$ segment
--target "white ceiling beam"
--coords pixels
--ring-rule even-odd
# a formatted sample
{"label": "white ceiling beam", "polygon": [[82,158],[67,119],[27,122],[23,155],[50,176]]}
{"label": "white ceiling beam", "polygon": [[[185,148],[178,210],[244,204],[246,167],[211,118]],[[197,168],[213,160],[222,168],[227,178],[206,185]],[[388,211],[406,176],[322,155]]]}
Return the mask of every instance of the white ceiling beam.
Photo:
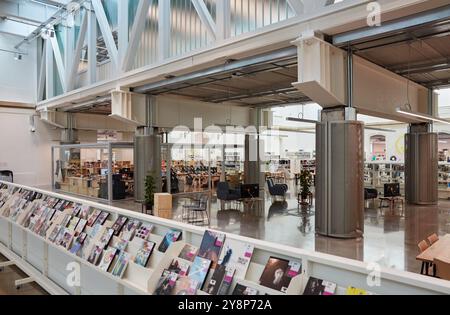
{"label": "white ceiling beam", "polygon": [[158,56],[160,61],[167,59],[170,55],[171,31],[170,32],[171,26],[171,5],[170,1],[159,1],[158,9],[159,11],[158,19],[159,33],[158,44],[159,52]]}
{"label": "white ceiling beam", "polygon": [[42,51],[40,63],[38,81],[38,86],[37,97],[38,101],[42,101],[44,98],[45,77],[46,75],[46,48],[44,47]]}
{"label": "white ceiling beam", "polygon": [[58,73],[60,78],[61,85],[63,89],[64,93],[67,92],[66,77],[66,72],[64,64],[63,56],[62,56],[55,32],[53,27],[52,26],[51,30],[54,34],[52,38],[51,36],[49,39],[53,50],[53,54],[55,59],[56,64]]}
{"label": "white ceiling beam", "polygon": [[[112,32],[107,19],[101,0],[92,0],[91,2],[95,12],[101,32],[103,36],[110,57],[113,65],[114,65],[115,69],[118,69],[119,63],[118,50],[115,41],[113,37]],[[166,0],[162,2],[167,2]]]}
{"label": "white ceiling beam", "polygon": [[227,39],[231,37],[231,7],[230,0],[217,0],[216,3],[216,35],[217,33],[216,39],[220,41]]}
{"label": "white ceiling beam", "polygon": [[88,83],[93,85],[96,81],[97,73],[97,22],[95,15],[95,12],[93,11],[92,7],[89,3],[87,7],[86,13],[88,17],[87,43],[88,51]]}
{"label": "white ceiling beam", "polygon": [[210,13],[206,5],[203,0],[191,0],[192,3],[202,23],[206,28],[209,34],[215,39],[217,34],[216,27],[216,25],[213,18]]}
{"label": "white ceiling beam", "polygon": [[6,19],[2,21],[0,17],[0,33],[3,33],[12,35],[16,36],[25,37],[29,35],[35,28],[34,26],[24,24],[17,21],[9,20]]}
{"label": "white ceiling beam", "polygon": [[83,18],[79,33],[79,35],[70,65],[70,69],[68,74],[67,89],[69,91],[73,90],[78,72],[82,49],[83,48],[86,36],[88,23],[88,13],[87,11]]}
{"label": "white ceiling beam", "polygon": [[287,0],[287,2],[290,7],[294,12],[297,16],[298,16],[304,13],[304,8],[303,1],[301,0]]}
{"label": "white ceiling beam", "polygon": [[45,75],[46,79],[46,99],[49,99],[55,96],[54,89],[54,76],[55,78],[54,69],[54,61],[53,50],[52,45],[50,40],[48,39],[49,40],[45,40],[45,47],[46,53],[45,51],[46,63],[45,61],[46,68],[45,66],[46,71]]}
{"label": "white ceiling beam", "polygon": [[142,34],[145,28],[146,18],[147,20],[148,13],[152,0],[140,0],[136,12],[136,16],[133,25],[131,33],[131,37],[123,60],[122,67],[122,71],[125,72],[130,71],[132,67],[135,60],[135,58],[140,42]]}

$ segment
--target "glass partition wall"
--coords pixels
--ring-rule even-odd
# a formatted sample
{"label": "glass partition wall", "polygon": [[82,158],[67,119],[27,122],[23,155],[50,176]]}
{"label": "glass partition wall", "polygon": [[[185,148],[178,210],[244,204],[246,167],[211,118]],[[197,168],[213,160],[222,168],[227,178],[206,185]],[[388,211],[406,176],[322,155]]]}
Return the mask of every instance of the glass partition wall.
{"label": "glass partition wall", "polygon": [[65,145],[52,147],[52,184],[54,190],[109,201],[120,200],[134,197],[134,155],[133,143],[99,143],[95,144]]}

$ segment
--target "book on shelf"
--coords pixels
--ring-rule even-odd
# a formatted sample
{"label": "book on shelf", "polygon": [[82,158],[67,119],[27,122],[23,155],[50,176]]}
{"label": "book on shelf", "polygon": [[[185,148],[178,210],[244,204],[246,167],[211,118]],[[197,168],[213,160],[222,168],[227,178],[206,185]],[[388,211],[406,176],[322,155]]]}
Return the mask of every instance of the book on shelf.
{"label": "book on shelf", "polygon": [[63,247],[68,250],[71,247],[74,236],[74,232],[66,228],[63,235],[62,239],[59,245]]}
{"label": "book on shelf", "polygon": [[137,231],[141,225],[141,223],[139,220],[135,219],[132,219],[128,220],[122,230],[121,237],[121,239],[129,241],[132,241]]}
{"label": "book on shelf", "polygon": [[158,248],[158,251],[165,253],[171,244],[180,240],[182,233],[181,231],[175,230],[170,230],[170,231],[166,233],[161,243]]}
{"label": "book on shelf", "polygon": [[190,264],[190,263],[181,259],[173,259],[168,269],[171,272],[173,272],[179,275],[180,276],[186,276],[189,274]]}
{"label": "book on shelf", "polygon": [[69,230],[75,231],[75,229],[78,224],[80,220],[81,219],[75,216],[74,217],[73,216],[69,222],[68,227]]}
{"label": "book on shelf", "polygon": [[137,238],[143,239],[144,240],[148,240],[149,235],[150,235],[154,228],[153,224],[147,223],[142,223],[139,228],[138,227],[135,236]]}
{"label": "book on shelf", "polygon": [[217,295],[219,291],[220,287],[225,276],[226,268],[225,266],[218,264],[220,265],[217,265],[210,280],[207,285],[205,289],[205,292],[211,295]]}
{"label": "book on shelf", "polygon": [[123,251],[125,251],[129,243],[129,241],[121,239],[113,246],[120,252]]}
{"label": "book on shelf", "polygon": [[87,259],[88,262],[94,265],[98,265],[98,263],[103,252],[104,248],[104,247],[97,245],[95,245],[93,246],[88,258]]}
{"label": "book on shelf", "polygon": [[101,211],[97,209],[94,209],[90,215],[88,219],[87,225],[90,227],[93,227],[94,225],[94,224],[101,213]]}
{"label": "book on shelf", "polygon": [[197,256],[194,260],[189,273],[189,278],[198,282],[198,286],[199,285],[197,289],[201,289],[202,288],[204,284],[210,268],[212,263],[212,261],[208,259],[207,259]]}
{"label": "book on shelf", "polygon": [[97,224],[104,225],[109,216],[109,212],[103,211],[102,211],[97,218],[94,224]]}
{"label": "book on shelf", "polygon": [[212,261],[213,265],[213,269],[217,263],[218,263],[221,251],[225,241],[226,235],[222,233],[215,232],[208,230],[204,234],[202,240],[198,253],[198,256]]}
{"label": "book on shelf", "polygon": [[335,283],[312,277],[310,277],[304,291],[303,295],[323,295],[327,296],[334,295],[336,292],[337,285]]}
{"label": "book on shelf", "polygon": [[236,271],[234,276],[238,279],[245,279],[246,274],[254,251],[254,246],[250,244],[240,242],[240,241],[229,239],[227,239],[223,247],[219,260],[219,264],[226,266],[232,266]]}
{"label": "book on shelf", "polygon": [[228,295],[232,285],[235,275],[236,269],[232,266],[224,266],[225,268],[225,273],[222,282],[219,287],[219,289],[217,293],[219,295]]}
{"label": "book on shelf", "polygon": [[235,287],[232,294],[234,296],[253,296],[258,295],[259,291],[256,289],[243,285],[238,283]]}
{"label": "book on shelf", "polygon": [[53,229],[51,233],[48,238],[48,240],[52,243],[56,243],[56,240],[58,236],[62,229],[65,229],[61,226],[59,225],[54,228]]}
{"label": "book on shelf", "polygon": [[301,273],[301,262],[291,261],[274,257],[270,257],[261,276],[260,281],[261,285],[281,292],[286,293],[292,279],[293,278]]}
{"label": "book on shelf", "polygon": [[106,229],[103,233],[98,243],[98,245],[105,249],[107,248],[113,236],[114,232],[114,230],[112,229]]}
{"label": "book on shelf", "polygon": [[125,272],[130,260],[130,256],[127,252],[123,251],[122,250],[118,256],[117,260],[111,272],[112,274],[113,275],[117,277],[122,278]]}
{"label": "book on shelf", "polygon": [[78,215],[80,219],[83,219],[87,221],[89,216],[89,211],[90,207],[88,206],[82,205],[84,206],[81,206],[80,210],[79,215]]}
{"label": "book on shelf", "polygon": [[113,247],[108,247],[104,252],[103,256],[99,263],[98,267],[102,270],[106,272],[108,271],[117,253],[117,249]]}
{"label": "book on shelf", "polygon": [[85,219],[79,219],[79,221],[75,228],[75,235],[78,235],[82,233],[87,225],[87,220]]}
{"label": "book on shelf", "polygon": [[197,292],[199,285],[198,281],[188,278],[190,277],[183,276],[181,277],[179,276],[177,281],[176,282],[175,287],[173,291],[173,295],[183,295],[192,296],[197,294]]}
{"label": "book on shelf", "polygon": [[198,248],[192,245],[188,244],[186,244],[181,251],[178,257],[183,259],[187,261],[193,262],[198,253]]}
{"label": "book on shelf", "polygon": [[177,274],[168,270],[164,270],[158,282],[155,290],[154,295],[172,295],[174,289],[178,278]]}
{"label": "book on shelf", "polygon": [[134,262],[138,265],[142,266],[143,267],[147,267],[148,262],[153,251],[156,245],[156,243],[149,241],[143,241],[143,243],[141,247],[138,251],[134,259]]}
{"label": "book on shelf", "polygon": [[85,233],[81,233],[75,238],[72,245],[70,249],[70,252],[75,255],[78,255],[80,252],[85,241],[87,237],[87,234]]}
{"label": "book on shelf", "polygon": [[115,222],[112,227],[112,228],[114,231],[114,236],[119,236],[119,235],[122,230],[128,219],[129,218],[127,218],[123,216],[119,216],[119,217]]}

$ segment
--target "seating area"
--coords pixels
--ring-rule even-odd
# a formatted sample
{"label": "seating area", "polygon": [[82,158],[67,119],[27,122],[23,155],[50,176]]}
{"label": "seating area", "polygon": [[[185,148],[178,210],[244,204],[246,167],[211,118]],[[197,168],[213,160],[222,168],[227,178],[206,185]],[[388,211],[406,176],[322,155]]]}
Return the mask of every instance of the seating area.
{"label": "seating area", "polygon": [[269,193],[273,199],[274,200],[276,200],[277,197],[281,197],[284,200],[286,200],[286,194],[289,188],[287,184],[275,184],[273,178],[268,178],[267,181],[268,189]]}
{"label": "seating area", "polygon": [[435,233],[426,238],[428,240],[422,240],[418,245],[419,250],[419,254],[416,259],[422,262],[421,274],[435,277],[447,280],[450,280],[450,234],[448,234],[442,238],[441,238]]}

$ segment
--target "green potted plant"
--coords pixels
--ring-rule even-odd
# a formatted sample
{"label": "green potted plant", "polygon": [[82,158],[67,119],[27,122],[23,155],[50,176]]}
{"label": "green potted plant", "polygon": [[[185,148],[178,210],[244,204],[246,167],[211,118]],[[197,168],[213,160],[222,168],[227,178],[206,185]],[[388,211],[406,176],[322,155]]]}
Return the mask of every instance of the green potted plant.
{"label": "green potted plant", "polygon": [[311,189],[313,178],[311,172],[307,170],[302,170],[300,176],[301,193],[300,191],[301,203],[303,205],[308,205],[308,198],[311,193]]}
{"label": "green potted plant", "polygon": [[148,174],[145,179],[145,197],[144,195],[146,210],[148,210],[153,211],[154,203],[154,195],[156,192],[156,182],[154,177],[153,174]]}

